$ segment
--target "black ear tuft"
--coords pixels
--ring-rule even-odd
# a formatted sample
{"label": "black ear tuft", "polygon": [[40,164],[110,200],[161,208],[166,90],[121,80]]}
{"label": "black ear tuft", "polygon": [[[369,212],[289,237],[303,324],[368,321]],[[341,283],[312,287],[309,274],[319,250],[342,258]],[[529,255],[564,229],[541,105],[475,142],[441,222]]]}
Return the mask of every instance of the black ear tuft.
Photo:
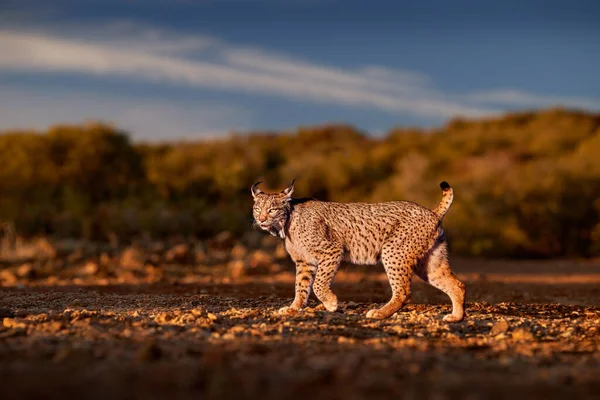
{"label": "black ear tuft", "polygon": [[258,182],[251,186],[251,192],[253,197],[256,198],[256,196],[263,193],[258,187],[259,184],[263,182],[261,181]]}
{"label": "black ear tuft", "polygon": [[442,181],[440,184],[440,188],[444,191],[448,190],[449,188],[450,190],[450,186],[446,181]]}
{"label": "black ear tuft", "polygon": [[296,179],[294,179],[291,183],[289,187],[283,190],[281,193],[289,197],[291,197],[292,194],[294,190],[294,184]]}

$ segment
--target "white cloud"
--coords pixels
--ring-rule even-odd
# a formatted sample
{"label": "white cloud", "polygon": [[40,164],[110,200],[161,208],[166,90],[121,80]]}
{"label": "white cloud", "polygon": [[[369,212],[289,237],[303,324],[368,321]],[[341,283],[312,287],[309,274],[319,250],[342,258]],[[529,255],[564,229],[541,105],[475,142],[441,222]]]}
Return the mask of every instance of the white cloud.
{"label": "white cloud", "polygon": [[[126,76],[131,78],[190,85],[207,88],[265,94],[318,102],[370,107],[391,112],[406,112],[426,117],[443,118],[455,115],[465,115],[476,116],[488,114],[494,110],[471,106],[433,96],[422,86],[423,93],[419,92],[421,78],[416,74],[386,71],[383,78],[373,70],[351,71],[291,60],[251,50],[242,50],[222,43],[199,39],[208,46],[212,45],[216,55],[206,55],[201,59],[161,51],[152,47],[161,42],[155,37],[149,38],[141,36],[118,43],[113,39],[81,40],[46,34],[5,30],[0,32],[0,70],[11,71],[56,72],[116,76]],[[171,39],[171,46],[177,48],[190,42],[189,38]],[[202,53],[202,45],[196,47]]]}
{"label": "white cloud", "polygon": [[526,107],[566,106],[573,107],[596,110],[600,109],[600,100],[572,97],[536,95],[513,89],[506,89],[504,90],[497,90],[475,93],[465,96],[466,100],[482,104],[493,104],[513,106]]}
{"label": "white cloud", "polygon": [[[311,102],[369,108],[396,114],[406,114],[439,120],[459,115],[474,117],[495,114],[508,107],[540,107],[559,105],[596,109],[600,108],[599,100],[544,96],[513,90],[497,90],[475,93],[446,93],[435,86],[428,77],[418,73],[371,65],[358,69],[339,68],[271,53],[259,49],[239,48],[212,37],[198,36],[184,36],[141,26],[128,21],[118,21],[100,28],[74,27],[56,32],[15,29],[0,30],[0,71],[30,72],[37,74],[59,73],[116,77],[165,84],[260,94]],[[179,112],[187,113],[173,106],[160,103],[157,110],[150,103],[139,109],[129,109],[132,116],[121,115],[121,121],[152,119],[155,114],[167,113],[173,121]],[[111,117],[106,106],[105,117]],[[158,119],[155,126],[161,126]]]}
{"label": "white cloud", "polygon": [[240,107],[219,104],[171,102],[156,100],[143,100],[125,97],[93,95],[67,91],[50,94],[31,89],[26,90],[0,87],[0,119],[3,129],[45,129],[49,126],[58,123],[78,123],[88,120],[102,121],[110,123],[131,133],[132,137],[137,140],[165,140],[203,138],[221,135],[232,130],[243,131],[251,127],[253,116],[248,110]]}

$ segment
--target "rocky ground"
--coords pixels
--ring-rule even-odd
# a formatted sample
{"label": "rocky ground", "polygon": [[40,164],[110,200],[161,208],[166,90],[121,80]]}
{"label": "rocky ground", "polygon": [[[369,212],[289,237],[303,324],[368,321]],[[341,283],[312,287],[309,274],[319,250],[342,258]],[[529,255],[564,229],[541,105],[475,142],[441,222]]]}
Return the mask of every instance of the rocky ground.
{"label": "rocky ground", "polygon": [[232,243],[211,251],[180,245],[160,250],[127,249],[121,252],[61,256],[56,254],[23,262],[6,262],[0,271],[0,377],[2,398],[205,398],[292,399],[433,398],[488,399],[512,397],[565,398],[597,398],[600,393],[600,262],[523,262],[455,260],[453,265],[468,289],[467,319],[459,324],[445,324],[441,319],[451,308],[444,295],[420,281],[414,282],[412,302],[387,321],[366,320],[366,311],[387,300],[390,293],[382,268],[345,267],[333,284],[341,305],[339,312],[327,313],[313,297],[308,308],[295,317],[278,316],[276,310],[292,301],[294,276],[279,248],[272,246],[258,250],[245,243]]}

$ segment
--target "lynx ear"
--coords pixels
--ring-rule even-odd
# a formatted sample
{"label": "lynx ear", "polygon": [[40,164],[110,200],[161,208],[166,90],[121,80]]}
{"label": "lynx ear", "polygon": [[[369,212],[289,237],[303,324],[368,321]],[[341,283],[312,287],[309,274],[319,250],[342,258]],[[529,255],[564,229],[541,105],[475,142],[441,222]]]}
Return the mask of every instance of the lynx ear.
{"label": "lynx ear", "polygon": [[283,190],[282,193],[283,194],[288,197],[292,197],[291,196],[294,190],[294,184],[296,179],[294,179],[291,183],[289,187]]}
{"label": "lynx ear", "polygon": [[251,186],[251,192],[254,199],[260,194],[265,193],[257,187],[263,181],[260,181]]}

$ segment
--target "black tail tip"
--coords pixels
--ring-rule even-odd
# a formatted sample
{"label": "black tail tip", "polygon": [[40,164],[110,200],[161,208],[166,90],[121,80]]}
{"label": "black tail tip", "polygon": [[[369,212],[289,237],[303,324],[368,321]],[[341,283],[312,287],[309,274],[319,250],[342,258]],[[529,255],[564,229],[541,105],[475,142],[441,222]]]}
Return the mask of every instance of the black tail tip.
{"label": "black tail tip", "polygon": [[444,191],[448,190],[449,188],[450,190],[450,186],[447,181],[442,181],[440,184],[440,188]]}

